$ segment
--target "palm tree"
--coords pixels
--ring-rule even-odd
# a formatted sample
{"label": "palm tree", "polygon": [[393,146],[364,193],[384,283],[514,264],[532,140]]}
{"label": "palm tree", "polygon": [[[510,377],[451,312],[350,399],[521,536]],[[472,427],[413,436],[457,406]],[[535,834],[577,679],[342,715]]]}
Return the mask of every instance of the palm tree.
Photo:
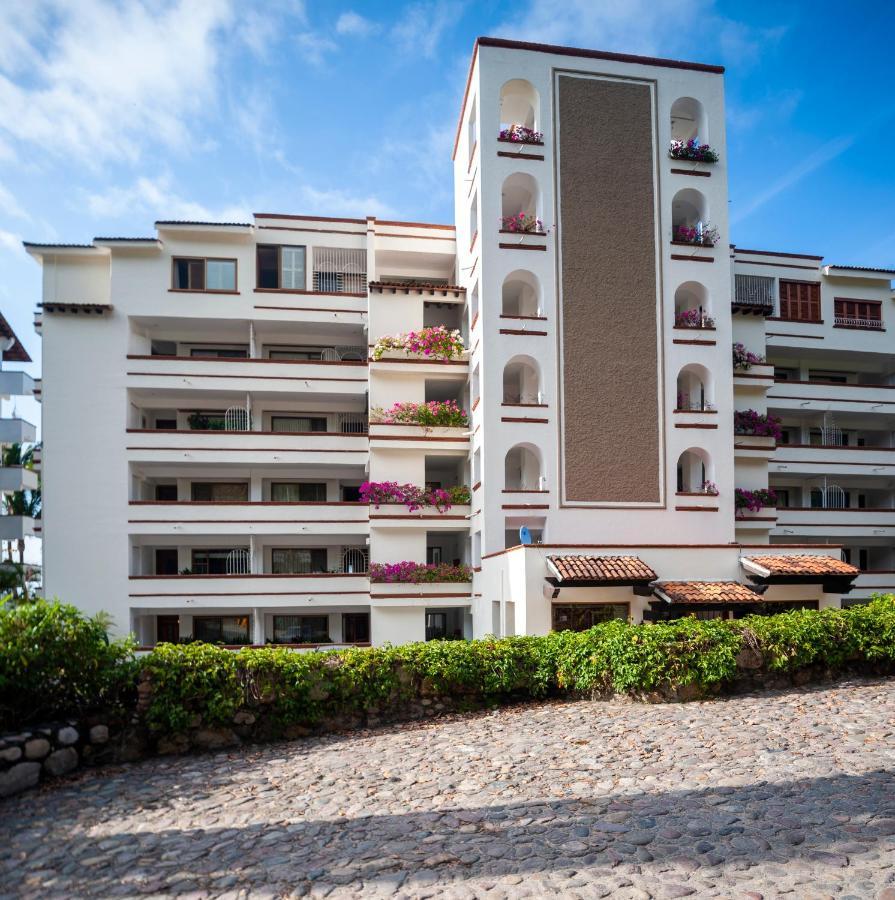
{"label": "palm tree", "polygon": [[[41,509],[41,488],[31,491],[25,490],[13,492],[4,496],[4,510],[7,515],[28,517],[36,519],[40,517]],[[19,443],[14,443],[2,449],[2,466],[19,466],[30,469],[34,467],[34,452],[41,445],[32,445],[25,447]],[[18,546],[19,565],[24,572],[24,561],[25,543],[24,538],[19,538],[17,542]],[[8,544],[7,558],[10,564],[13,560],[12,555],[12,540]]]}

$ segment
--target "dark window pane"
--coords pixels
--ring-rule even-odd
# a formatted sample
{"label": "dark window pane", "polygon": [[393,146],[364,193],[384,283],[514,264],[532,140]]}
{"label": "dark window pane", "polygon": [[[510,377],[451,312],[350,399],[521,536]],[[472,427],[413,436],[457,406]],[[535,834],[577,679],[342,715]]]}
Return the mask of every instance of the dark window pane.
{"label": "dark window pane", "polygon": [[342,498],[342,502],[359,502],[360,500],[359,486],[343,486],[341,490]]}
{"label": "dark window pane", "polygon": [[174,575],[178,574],[178,552],[176,548],[155,549],[155,574],[160,575]]}
{"label": "dark window pane", "polygon": [[249,616],[222,616],[220,617],[195,617],[193,621],[193,639],[212,643],[237,644],[247,644],[249,640]]}
{"label": "dark window pane", "polygon": [[370,641],[370,620],[369,613],[347,613],[343,615],[343,641],[346,643],[365,643]]}
{"label": "dark window pane", "polygon": [[278,248],[274,246],[257,246],[257,287],[268,288],[278,289],[280,285]]}
{"label": "dark window pane", "polygon": [[325,417],[295,416],[273,416],[271,420],[271,430],[275,432],[292,433],[326,432],[327,421]]}
{"label": "dark window pane", "polygon": [[177,484],[160,484],[155,486],[155,497],[156,501],[168,502],[177,501],[178,497],[177,488]]}
{"label": "dark window pane", "polygon": [[288,643],[305,644],[330,643],[331,639],[329,635],[328,616],[286,616],[278,615],[274,617],[273,630],[273,643]]}
{"label": "dark window pane", "polygon": [[325,572],[327,567],[327,552],[325,548],[274,548],[271,552],[272,574],[308,574]]}
{"label": "dark window pane", "polygon": [[190,261],[185,259],[174,259],[174,289],[189,289],[189,269]]}

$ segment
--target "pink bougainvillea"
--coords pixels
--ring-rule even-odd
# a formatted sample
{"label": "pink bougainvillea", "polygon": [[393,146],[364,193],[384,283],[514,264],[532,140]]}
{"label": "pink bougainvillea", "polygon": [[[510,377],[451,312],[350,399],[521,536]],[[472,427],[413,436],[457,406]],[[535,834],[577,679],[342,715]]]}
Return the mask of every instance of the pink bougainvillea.
{"label": "pink bougainvillea", "polygon": [[400,484],[396,482],[364,482],[360,488],[360,499],[376,507],[385,504],[404,504],[410,512],[414,512],[426,506],[434,506],[442,514],[454,505],[468,505],[471,500],[469,487],[458,485],[445,489],[440,488],[428,489],[410,484]]}
{"label": "pink bougainvillea", "polygon": [[754,410],[734,411],[734,427],[735,433],[741,435],[764,436],[773,437],[777,443],[782,439],[781,419],[771,415],[758,413]]}
{"label": "pink bougainvillea", "polygon": [[525,126],[513,124],[506,128],[501,130],[499,134],[499,140],[519,143],[540,144],[543,140],[543,133],[534,130]]}
{"label": "pink bougainvillea", "polygon": [[445,361],[461,357],[465,349],[462,337],[458,330],[449,330],[443,324],[405,333],[383,336],[378,339],[372,351],[372,358],[379,361],[386,351],[395,350],[421,357]]}
{"label": "pink bougainvillea", "polygon": [[765,507],[775,507],[778,500],[776,493],[771,489],[762,489],[750,490],[735,488],[735,510],[739,512],[746,510],[754,512],[758,512]]}
{"label": "pink bougainvillea", "polygon": [[446,563],[432,564],[424,564],[407,561],[392,563],[372,563],[369,568],[370,580],[374,582],[407,583],[468,582],[472,580],[472,571],[467,565],[454,565]]}
{"label": "pink bougainvillea", "polygon": [[544,227],[542,221],[534,215],[524,213],[520,211],[518,214],[509,216],[502,216],[500,220],[502,230],[518,233],[544,233]]}
{"label": "pink bougainvillea", "polygon": [[371,409],[371,421],[375,424],[413,424],[434,427],[468,427],[468,415],[452,400],[446,401],[431,401],[424,403],[398,402],[387,410],[378,407]]}

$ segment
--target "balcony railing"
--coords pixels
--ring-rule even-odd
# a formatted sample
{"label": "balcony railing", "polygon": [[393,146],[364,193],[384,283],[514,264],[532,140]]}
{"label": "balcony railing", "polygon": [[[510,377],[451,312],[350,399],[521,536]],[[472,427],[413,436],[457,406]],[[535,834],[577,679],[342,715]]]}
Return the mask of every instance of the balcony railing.
{"label": "balcony railing", "polygon": [[881,330],[884,328],[881,319],[835,315],[834,320],[834,324],[838,326],[850,327]]}
{"label": "balcony railing", "polygon": [[366,250],[328,247],[314,247],[313,252],[313,291],[330,293],[367,294],[366,256]]}
{"label": "balcony railing", "polygon": [[734,304],[738,306],[773,310],[775,304],[774,289],[775,278],[755,275],[735,274],[735,289]]}

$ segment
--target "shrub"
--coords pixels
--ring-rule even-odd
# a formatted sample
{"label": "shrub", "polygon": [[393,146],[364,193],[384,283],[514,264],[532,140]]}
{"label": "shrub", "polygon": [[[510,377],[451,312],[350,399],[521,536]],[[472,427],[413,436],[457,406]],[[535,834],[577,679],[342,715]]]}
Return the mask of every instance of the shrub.
{"label": "shrub", "polygon": [[468,415],[452,400],[447,401],[431,401],[424,403],[398,402],[387,410],[375,406],[371,411],[371,422],[383,424],[415,424],[431,427],[468,427]]}
{"label": "shrub", "polygon": [[444,326],[425,327],[418,331],[384,336],[379,338],[373,348],[372,355],[373,360],[380,360],[386,351],[394,350],[403,351],[416,356],[445,361],[461,357],[465,349],[462,337],[458,330],[449,330]]}
{"label": "shrub", "polygon": [[109,620],[102,614],[91,617],[85,615],[73,606],[40,600],[11,607],[0,606],[0,727],[12,727],[32,722],[88,712],[102,707],[115,708],[127,700],[128,691],[133,688],[135,672],[131,665],[134,643],[129,640],[110,641],[107,635]]}
{"label": "shrub", "polygon": [[773,437],[778,443],[782,438],[781,419],[768,414],[761,414],[752,409],[734,412],[734,429],[736,434]]}
{"label": "shrub", "polygon": [[672,159],[711,163],[718,162],[719,154],[707,144],[701,144],[694,138],[687,141],[674,140],[670,141],[669,155]]}
{"label": "shrub", "polygon": [[411,583],[468,582],[472,580],[471,568],[464,565],[454,565],[446,563],[428,564],[417,563],[410,561],[403,561],[394,563],[371,563],[369,571],[370,580],[374,582],[405,583]]}
{"label": "shrub", "polygon": [[369,503],[377,508],[383,504],[404,504],[410,512],[414,512],[426,506],[433,506],[441,513],[445,512],[455,505],[464,505],[472,502],[469,487],[457,485],[444,489],[440,488],[428,489],[409,484],[399,484],[395,482],[364,482],[359,489],[361,501]]}
{"label": "shrub", "polygon": [[765,507],[775,507],[778,500],[776,493],[773,489],[761,489],[751,490],[736,488],[734,493],[735,505],[735,510],[748,510],[754,512],[758,512]]}

